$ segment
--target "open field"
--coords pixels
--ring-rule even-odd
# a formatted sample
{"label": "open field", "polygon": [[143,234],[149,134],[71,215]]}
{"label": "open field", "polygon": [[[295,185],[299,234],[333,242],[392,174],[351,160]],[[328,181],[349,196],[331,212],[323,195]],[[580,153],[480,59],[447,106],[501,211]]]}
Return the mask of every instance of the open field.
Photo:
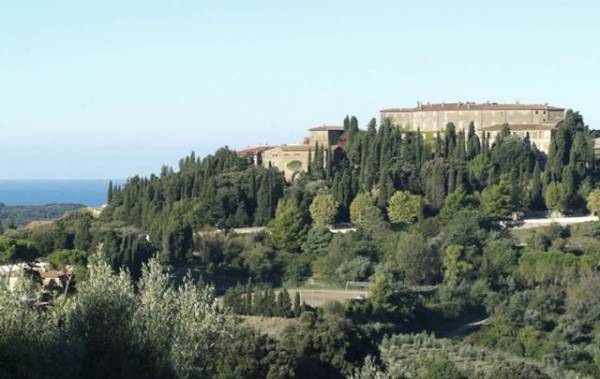
{"label": "open field", "polygon": [[288,290],[292,296],[295,292],[299,292],[302,300],[307,304],[314,307],[323,305],[330,302],[341,301],[358,298],[364,298],[368,297],[368,291],[364,290],[325,289],[308,289],[304,288],[294,289],[292,288]]}

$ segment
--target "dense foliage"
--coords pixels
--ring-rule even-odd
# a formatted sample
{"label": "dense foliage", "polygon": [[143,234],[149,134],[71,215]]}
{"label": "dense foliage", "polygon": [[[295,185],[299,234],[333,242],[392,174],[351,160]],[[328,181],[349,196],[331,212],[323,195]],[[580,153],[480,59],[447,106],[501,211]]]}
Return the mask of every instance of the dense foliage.
{"label": "dense foliage", "polygon": [[[568,111],[546,156],[527,140],[511,135],[507,126],[494,141],[476,135],[473,124],[464,132],[451,125],[436,135],[407,132],[371,121],[365,131],[359,130],[356,118],[345,119],[346,143],[344,151],[314,147],[308,171],[288,183],[276,168],[256,166],[227,148],[200,160],[193,154],[181,161],[177,172],[165,166],[159,176],[131,178],[124,186],[109,186],[109,205],[99,218],[85,211],[74,212],[53,223],[32,228],[1,230],[0,262],[8,267],[40,258],[48,260],[53,268],[75,271],[75,282],[67,292],[52,291],[50,303],[39,301],[41,281],[28,271],[15,291],[0,290],[0,345],[1,377],[150,377],[285,378],[289,377],[340,378],[549,378],[600,377],[600,300],[596,290],[600,282],[600,224],[594,222],[568,229],[557,225],[525,231],[511,231],[505,222],[535,209],[564,213],[599,212],[600,200],[591,134],[579,114]],[[324,306],[311,304],[292,288],[309,286],[346,294],[346,286],[369,287],[357,296]],[[287,325],[276,337],[268,336],[246,325],[256,318],[272,319]],[[335,229],[331,224],[352,222],[353,228]]]}

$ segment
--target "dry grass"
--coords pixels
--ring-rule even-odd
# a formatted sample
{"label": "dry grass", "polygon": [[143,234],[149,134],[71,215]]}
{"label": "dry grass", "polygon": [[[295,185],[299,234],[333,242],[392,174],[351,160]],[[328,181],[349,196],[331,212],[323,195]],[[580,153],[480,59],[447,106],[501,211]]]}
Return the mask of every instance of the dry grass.
{"label": "dry grass", "polygon": [[31,221],[23,228],[30,229],[35,229],[41,227],[42,227],[53,224],[54,222],[54,220],[33,220],[35,221]]}
{"label": "dry grass", "polygon": [[251,316],[250,316],[240,316],[245,322],[259,330],[261,332],[273,337],[279,336],[286,327],[292,323],[297,322],[293,319],[289,319],[278,317]]}
{"label": "dry grass", "polygon": [[362,290],[327,289],[306,289],[301,288],[297,289],[287,289],[292,297],[295,292],[299,292],[302,300],[307,304],[314,307],[322,306],[327,303],[338,301],[343,301],[353,299],[360,297],[364,298],[368,297],[368,291]]}

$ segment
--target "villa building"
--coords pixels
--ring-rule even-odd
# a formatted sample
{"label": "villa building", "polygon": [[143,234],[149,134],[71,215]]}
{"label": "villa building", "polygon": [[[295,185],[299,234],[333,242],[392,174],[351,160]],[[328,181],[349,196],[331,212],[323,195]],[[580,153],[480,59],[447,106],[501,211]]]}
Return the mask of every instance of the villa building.
{"label": "villa building", "polygon": [[406,130],[419,131],[430,134],[440,131],[444,131],[448,123],[453,123],[458,130],[466,130],[472,121],[475,126],[476,132],[481,136],[485,131],[493,140],[503,127],[507,123],[512,133],[524,138],[528,133],[531,141],[542,151],[548,152],[551,139],[555,132],[559,123],[563,120],[565,109],[544,104],[511,104],[460,102],[458,103],[447,103],[427,104],[417,103],[417,107],[411,108],[393,108],[380,110],[381,123],[388,121],[393,125]]}
{"label": "villa building", "polygon": [[238,154],[242,156],[250,156],[255,164],[266,166],[270,165],[277,168],[284,173],[286,180],[291,181],[296,173],[306,171],[310,162],[310,158],[314,157],[315,147],[317,146],[334,151],[339,148],[342,148],[345,143],[345,135],[343,126],[336,126],[325,125],[309,129],[309,136],[300,144],[296,144],[273,146],[261,146],[239,150]]}

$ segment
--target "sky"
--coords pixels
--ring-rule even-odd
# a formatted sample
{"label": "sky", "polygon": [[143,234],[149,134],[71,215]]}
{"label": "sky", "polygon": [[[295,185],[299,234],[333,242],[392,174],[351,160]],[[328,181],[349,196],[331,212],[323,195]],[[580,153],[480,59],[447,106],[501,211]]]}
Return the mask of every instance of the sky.
{"label": "sky", "polygon": [[600,86],[600,3],[596,1],[374,1],[222,1],[24,0],[0,2],[0,179],[43,179],[124,178],[158,172],[163,164],[174,165],[192,150],[203,157],[223,146],[238,148],[261,144],[299,143],[309,128],[323,124],[340,124],[346,114],[356,115],[362,127],[385,107],[414,106],[420,102],[486,101],[547,103],[580,111],[591,128],[600,128],[600,108],[597,103]]}

